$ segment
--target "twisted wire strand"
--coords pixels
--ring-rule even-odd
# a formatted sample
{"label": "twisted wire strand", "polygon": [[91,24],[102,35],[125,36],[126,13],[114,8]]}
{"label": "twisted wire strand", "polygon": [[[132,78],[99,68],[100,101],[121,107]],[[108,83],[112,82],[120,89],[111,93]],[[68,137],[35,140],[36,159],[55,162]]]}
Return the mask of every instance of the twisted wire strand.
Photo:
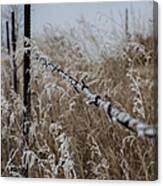
{"label": "twisted wire strand", "polygon": [[111,101],[107,101],[103,100],[100,96],[92,92],[90,89],[83,81],[81,82],[78,81],[69,75],[58,65],[54,63],[54,61],[47,56],[42,53],[36,45],[35,42],[32,41],[27,38],[24,38],[28,40],[27,41],[32,43],[31,49],[30,47],[32,57],[52,72],[56,72],[68,83],[79,93],[83,93],[87,98],[89,104],[94,104],[97,108],[102,108],[112,121],[116,122],[122,125],[130,130],[135,132],[140,136],[155,137],[157,134],[157,127],[152,125],[147,124],[138,120],[133,117],[128,113],[121,110],[114,105]]}

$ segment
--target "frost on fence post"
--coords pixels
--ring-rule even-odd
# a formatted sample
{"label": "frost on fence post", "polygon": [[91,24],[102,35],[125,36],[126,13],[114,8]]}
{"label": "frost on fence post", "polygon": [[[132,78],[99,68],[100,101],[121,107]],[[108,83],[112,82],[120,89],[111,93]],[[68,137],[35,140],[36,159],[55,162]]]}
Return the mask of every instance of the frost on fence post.
{"label": "frost on fence post", "polygon": [[13,70],[13,84],[14,90],[17,94],[17,73],[16,58],[16,54],[15,56],[16,48],[16,42],[15,27],[15,14],[13,11],[11,14],[11,20],[12,32],[11,37],[12,35],[11,39],[12,37],[12,56]]}
{"label": "frost on fence post", "polygon": [[[23,73],[24,81],[23,89],[24,93],[23,97],[24,99],[24,105],[26,109],[24,113],[24,124],[28,122],[30,118],[30,50],[28,50],[24,52],[24,69]],[[24,36],[28,38],[30,38],[30,5],[25,5],[24,8]],[[29,47],[30,44],[25,41],[24,44],[24,48]],[[28,129],[24,126],[26,128],[22,128],[26,130],[23,131],[26,136],[28,132]]]}
{"label": "frost on fence post", "polygon": [[[24,142],[27,147],[28,145],[28,136],[30,124],[30,117],[31,111],[30,113],[31,108],[30,99],[30,50],[24,50],[24,65],[23,76],[24,80],[23,89],[23,102],[25,107],[23,123],[23,132]],[[30,5],[24,5],[24,36],[30,39],[31,34],[30,31]],[[26,43],[26,41],[24,41],[24,47],[25,49],[30,47],[30,43]],[[28,166],[25,171],[24,177],[28,177]]]}

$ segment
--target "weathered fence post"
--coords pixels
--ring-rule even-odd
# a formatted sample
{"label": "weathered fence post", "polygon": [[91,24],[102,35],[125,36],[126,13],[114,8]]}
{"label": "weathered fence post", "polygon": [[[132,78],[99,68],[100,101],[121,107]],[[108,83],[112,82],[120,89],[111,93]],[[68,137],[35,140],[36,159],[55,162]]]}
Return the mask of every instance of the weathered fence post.
{"label": "weathered fence post", "polygon": [[[23,100],[25,108],[24,114],[23,129],[23,134],[25,146],[28,148],[29,142],[28,136],[29,132],[29,130],[31,123],[31,109],[30,92],[30,57],[31,53],[29,48],[30,46],[30,44],[25,41],[24,42],[24,48],[28,48],[28,49],[24,51],[24,63],[23,76],[24,80],[23,89]],[[24,5],[24,36],[29,39],[30,39],[31,35],[30,30],[31,25],[30,24],[30,9],[31,9],[30,5]],[[25,166],[24,174],[24,177],[28,177],[28,164],[26,168]]]}
{"label": "weathered fence post", "polygon": [[8,55],[10,55],[10,43],[9,30],[9,24],[7,20],[6,23],[6,39],[7,45]]}
{"label": "weathered fence post", "polygon": [[[28,135],[29,126],[25,126],[25,122],[29,122],[30,118],[30,50],[28,50],[24,52],[24,68],[23,75],[24,79],[23,96],[24,105],[26,109],[26,111],[24,113],[24,131],[23,129],[24,135]],[[30,5],[24,5],[24,36],[30,39],[30,9]],[[24,41],[24,48],[26,48],[30,47],[30,44]]]}
{"label": "weathered fence post", "polygon": [[15,14],[13,11],[11,14],[11,24],[12,28],[11,26],[12,30],[12,54],[13,68],[13,83],[14,91],[17,92],[17,73],[16,58],[16,54],[15,56],[16,48],[16,42],[15,27]]}
{"label": "weathered fence post", "polygon": [[128,26],[128,9],[126,7],[125,12],[125,33],[126,39],[128,42],[129,37]]}

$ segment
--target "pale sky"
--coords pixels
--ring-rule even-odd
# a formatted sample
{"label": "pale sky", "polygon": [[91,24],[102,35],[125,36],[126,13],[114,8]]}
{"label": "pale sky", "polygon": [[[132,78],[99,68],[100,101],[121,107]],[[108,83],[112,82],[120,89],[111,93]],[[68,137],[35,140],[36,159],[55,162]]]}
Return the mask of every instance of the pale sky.
{"label": "pale sky", "polygon": [[144,24],[148,24],[149,20],[152,20],[152,6],[153,2],[151,1],[128,1],[124,2],[106,2],[84,3],[71,3],[49,4],[37,4],[32,5],[32,28],[33,33],[41,33],[44,25],[48,23],[52,24],[50,25],[56,24],[61,26],[66,27],[66,25],[70,25],[74,26],[77,19],[78,19],[82,16],[83,16],[89,21],[96,24],[100,24],[97,22],[97,18],[100,12],[100,14],[104,14],[114,21],[119,24],[122,24],[122,20],[124,20],[124,13],[126,8],[130,9],[129,10],[129,21],[132,25],[133,20],[133,16],[131,16],[131,14],[135,16],[136,17],[135,21],[137,21],[133,24],[140,24],[137,22],[142,22]]}

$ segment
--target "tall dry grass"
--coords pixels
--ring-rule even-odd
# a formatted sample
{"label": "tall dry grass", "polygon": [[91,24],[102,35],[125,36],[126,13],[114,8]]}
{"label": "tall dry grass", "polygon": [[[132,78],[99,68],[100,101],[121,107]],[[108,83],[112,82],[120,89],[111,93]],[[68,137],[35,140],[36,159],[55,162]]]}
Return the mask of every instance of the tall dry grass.
{"label": "tall dry grass", "polygon": [[[2,176],[15,176],[20,177],[24,175],[24,170],[28,167],[28,176],[32,177],[98,179],[153,180],[157,178],[156,172],[157,168],[157,145],[155,140],[139,136],[130,131],[117,123],[112,123],[105,115],[102,110],[98,110],[95,106],[85,104],[85,98],[81,95],[77,93],[70,87],[56,74],[55,75],[38,65],[36,61],[32,61],[31,76],[31,103],[32,121],[29,133],[29,144],[28,148],[24,148],[23,144],[22,127],[23,118],[22,85],[22,66],[18,69],[19,92],[17,95],[12,89],[11,66],[7,57],[2,63],[2,81],[1,112],[2,118],[1,122],[2,130],[1,136],[2,144]],[[152,36],[145,38],[140,35],[125,43],[118,49],[113,57],[105,56],[101,56],[102,62],[98,63],[91,63],[91,57],[78,43],[74,43],[68,35],[54,31],[47,34],[43,39],[39,39],[37,42],[42,51],[51,57],[55,61],[62,66],[65,71],[80,81],[83,80],[95,92],[107,100],[111,100],[114,104],[123,109],[135,117],[140,119],[150,124],[156,123],[155,112],[155,79],[154,68],[156,64],[154,49],[154,40]]]}

